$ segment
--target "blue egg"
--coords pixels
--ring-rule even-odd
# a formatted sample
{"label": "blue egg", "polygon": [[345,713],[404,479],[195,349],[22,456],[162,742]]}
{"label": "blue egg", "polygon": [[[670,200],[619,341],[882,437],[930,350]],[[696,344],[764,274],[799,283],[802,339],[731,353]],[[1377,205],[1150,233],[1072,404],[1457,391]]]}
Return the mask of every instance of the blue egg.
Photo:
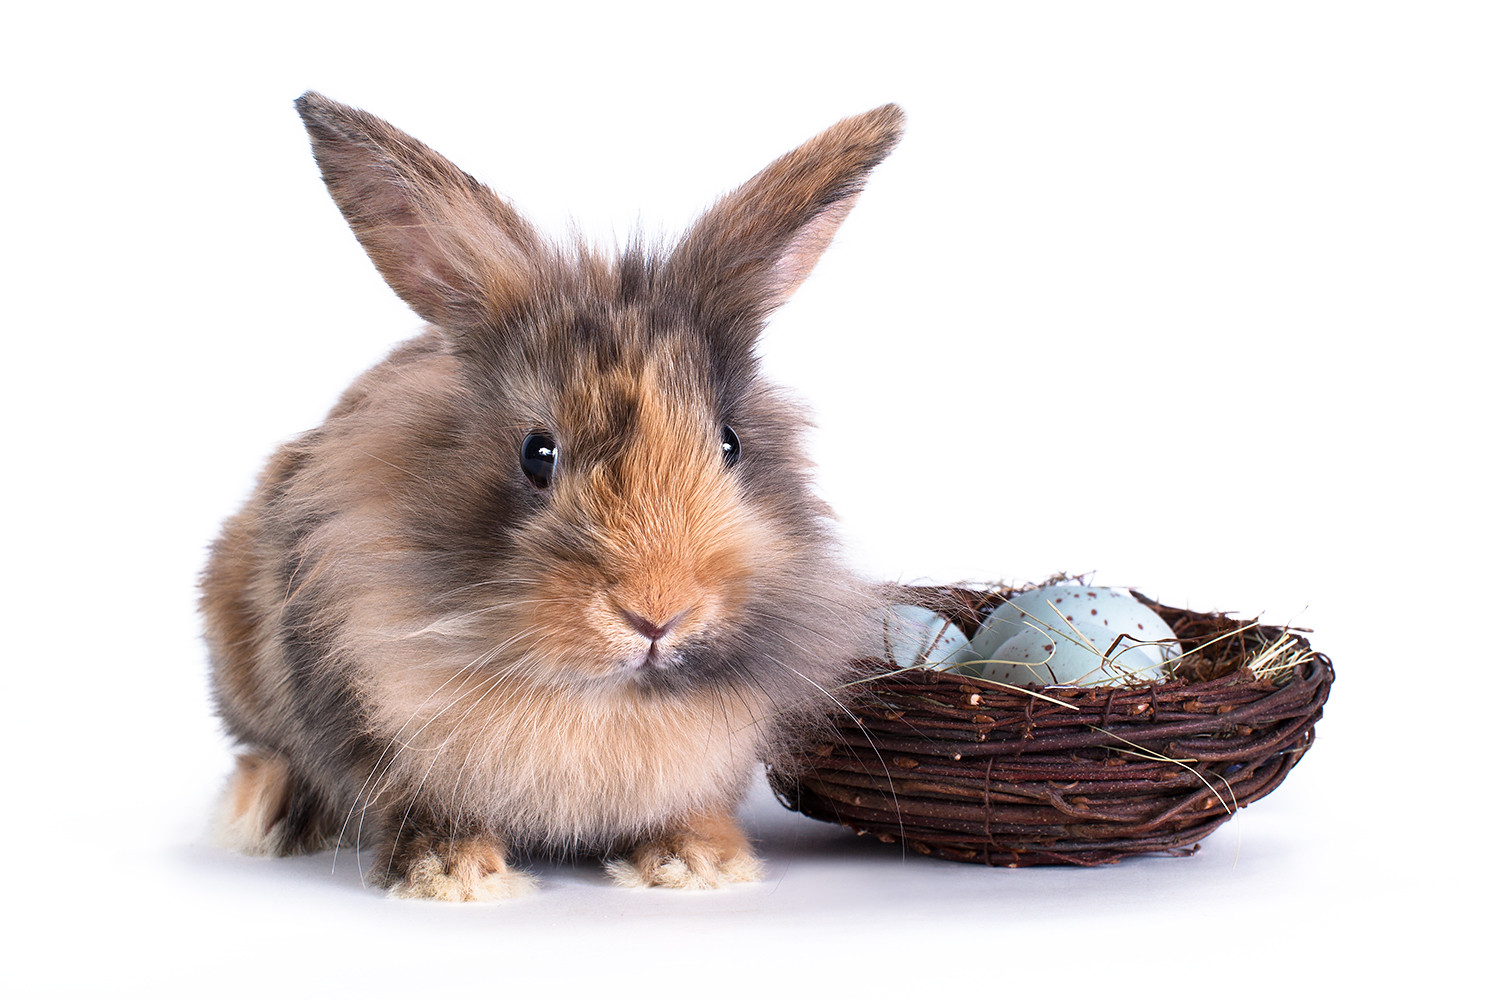
{"label": "blue egg", "polygon": [[883,647],[876,655],[900,667],[924,665],[934,669],[946,669],[969,658],[967,639],[960,628],[941,615],[924,608],[908,605],[895,605],[888,610],[883,632]]}
{"label": "blue egg", "polygon": [[1165,662],[1182,655],[1174,633],[1157,614],[1126,591],[1079,585],[1058,585],[1018,593],[990,614],[970,645],[975,662],[964,669],[966,673],[1011,685],[1129,685],[1163,680]]}

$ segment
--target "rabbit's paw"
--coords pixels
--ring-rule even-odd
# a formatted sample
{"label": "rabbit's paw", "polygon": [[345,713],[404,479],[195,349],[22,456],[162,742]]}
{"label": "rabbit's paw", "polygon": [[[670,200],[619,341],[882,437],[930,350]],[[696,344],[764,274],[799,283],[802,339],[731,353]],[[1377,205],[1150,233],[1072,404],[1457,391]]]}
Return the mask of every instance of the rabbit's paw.
{"label": "rabbit's paw", "polygon": [[764,868],[734,821],[726,817],[710,817],[699,820],[688,827],[644,843],[631,852],[628,858],[613,859],[606,863],[607,872],[619,884],[630,887],[663,886],[676,888],[709,889],[735,883],[760,881]]}
{"label": "rabbit's paw", "polygon": [[294,774],[284,758],[270,752],[245,752],[238,757],[235,770],[222,795],[214,835],[216,841],[227,848],[251,855],[281,856],[316,852],[333,844],[335,825],[320,796]]}
{"label": "rabbit's paw", "polygon": [[436,843],[408,854],[401,865],[376,873],[393,898],[456,901],[492,902],[515,898],[535,891],[535,880],[526,873],[511,867],[506,863],[503,849],[485,839],[465,838]]}

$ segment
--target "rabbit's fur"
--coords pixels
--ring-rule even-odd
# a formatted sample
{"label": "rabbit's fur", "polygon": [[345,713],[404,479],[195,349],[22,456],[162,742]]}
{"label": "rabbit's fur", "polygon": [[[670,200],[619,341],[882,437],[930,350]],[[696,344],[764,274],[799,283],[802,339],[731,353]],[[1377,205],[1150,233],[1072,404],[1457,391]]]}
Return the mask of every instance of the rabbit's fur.
{"label": "rabbit's fur", "polygon": [[[371,859],[370,875],[398,895],[478,900],[513,895],[529,883],[505,861],[508,848],[602,854],[623,883],[705,886],[756,878],[759,866],[733,816],[751,774],[789,726],[826,707],[845,665],[866,640],[878,597],[842,566],[801,451],[805,417],[761,377],[753,347],[764,320],[806,276],[854,202],[865,177],[898,140],[902,114],[892,105],[843,121],[780,159],[717,204],[670,250],[553,248],[507,203],[427,147],[378,119],[310,92],[297,101],[328,189],[389,285],[431,326],[353,383],[323,423],[275,453],[245,508],[227,522],[204,573],[202,602],[219,714],[243,751],[222,803],[221,837],[248,853],[287,854],[356,842]],[[551,479],[537,486],[522,469],[521,452],[531,434],[548,434],[558,448]]]}

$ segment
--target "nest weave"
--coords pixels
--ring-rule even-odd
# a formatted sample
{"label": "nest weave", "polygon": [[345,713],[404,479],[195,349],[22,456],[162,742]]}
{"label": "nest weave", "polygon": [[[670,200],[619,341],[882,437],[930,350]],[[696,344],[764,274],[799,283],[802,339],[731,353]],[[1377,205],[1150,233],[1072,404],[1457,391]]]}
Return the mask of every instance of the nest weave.
{"label": "nest weave", "polygon": [[[845,689],[847,710],[831,713],[827,730],[770,772],[772,787],[786,807],[946,859],[1011,867],[1045,864],[1099,865],[1142,853],[1188,854],[1235,811],[1275,790],[1311,744],[1335,674],[1327,657],[1312,652],[1303,636],[1293,637],[1305,661],[1276,679],[1258,679],[1244,664],[1283,631],[1259,625],[1205,646],[1247,624],[1224,616],[1165,607],[1138,596],[1172,627],[1184,648],[1182,679],[1131,687],[1052,687],[1034,694],[951,673],[861,661],[867,680]],[[1014,591],[978,591],[955,588],[908,588],[901,599],[946,614],[972,636],[986,613]]]}

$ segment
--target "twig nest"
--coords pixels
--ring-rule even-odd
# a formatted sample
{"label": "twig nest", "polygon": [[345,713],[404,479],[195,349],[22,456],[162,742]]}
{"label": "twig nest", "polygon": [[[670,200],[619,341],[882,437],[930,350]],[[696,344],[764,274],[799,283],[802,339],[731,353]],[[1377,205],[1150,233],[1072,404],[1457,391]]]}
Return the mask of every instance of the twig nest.
{"label": "twig nest", "polygon": [[1011,595],[990,613],[970,644],[961,672],[1006,684],[1019,685],[1120,686],[1158,682],[1165,678],[1164,665],[1182,656],[1177,637],[1163,619],[1128,591],[1099,587],[1064,585],[1043,587]]}
{"label": "twig nest", "polygon": [[[1158,665],[1164,680],[1145,686],[998,684],[960,673],[871,656],[851,665],[851,679],[836,692],[841,702],[772,764],[767,776],[785,806],[936,858],[989,865],[1106,864],[1137,853],[1185,854],[1239,809],[1273,792],[1309,747],[1334,677],[1331,663],[1297,631],[1162,605],[1133,594],[1156,618],[1121,617],[1099,602],[1108,590],[1064,583],[1046,598],[1011,588],[905,587],[897,600],[933,610],[974,638],[988,621],[992,633],[983,639],[995,652],[1026,631],[1037,633],[1054,608],[1087,635],[1083,617],[1099,620],[1112,638],[1088,640],[1104,654],[1122,633],[1176,639],[1145,651],[1164,660],[1179,643],[1184,655]],[[910,654],[925,656],[932,649],[918,644]]]}

